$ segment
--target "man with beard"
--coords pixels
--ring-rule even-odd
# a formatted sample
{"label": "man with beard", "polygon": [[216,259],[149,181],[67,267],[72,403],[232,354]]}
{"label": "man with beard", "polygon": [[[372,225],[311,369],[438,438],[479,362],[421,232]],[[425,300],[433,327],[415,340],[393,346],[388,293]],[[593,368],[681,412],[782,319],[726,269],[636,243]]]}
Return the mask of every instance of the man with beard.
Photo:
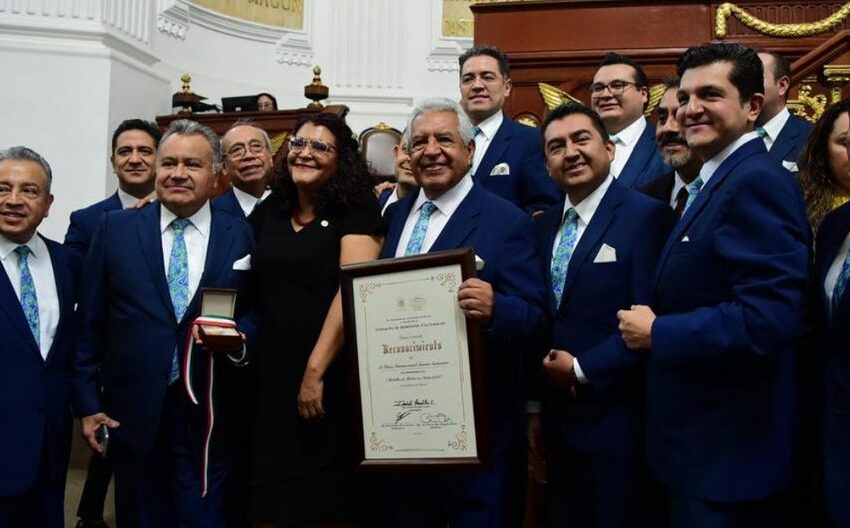
{"label": "man with beard", "polygon": [[679,85],[679,78],[670,78],[663,81],[666,89],[658,106],[655,111],[656,119],[656,142],[664,160],[673,170],[654,180],[643,187],[641,191],[648,195],[665,202],[669,203],[676,213],[677,217],[681,217],[688,195],[686,186],[698,176],[702,163],[699,157],[694,155],[682,134],[682,130],[676,119],[676,115],[679,105],[676,95]]}
{"label": "man with beard", "polygon": [[272,165],[271,142],[267,133],[249,120],[237,120],[224,135],[221,140],[224,158],[222,171],[232,184],[230,190],[212,202],[213,206],[245,219],[253,210],[270,192],[267,188],[267,178]]}

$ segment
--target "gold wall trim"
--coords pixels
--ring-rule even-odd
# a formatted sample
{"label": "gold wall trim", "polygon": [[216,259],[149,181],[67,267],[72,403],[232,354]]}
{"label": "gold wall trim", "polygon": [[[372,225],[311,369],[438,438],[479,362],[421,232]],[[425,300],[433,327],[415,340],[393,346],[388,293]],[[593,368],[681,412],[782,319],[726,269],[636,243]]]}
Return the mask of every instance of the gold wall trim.
{"label": "gold wall trim", "polygon": [[189,0],[194,4],[212,11],[244,21],[282,28],[291,29],[303,29],[304,25],[305,0]]}
{"label": "gold wall trim", "polygon": [[775,37],[801,37],[813,35],[829,31],[843,22],[850,13],[850,1],[832,15],[818,22],[790,24],[773,24],[760,19],[748,13],[741,8],[732,3],[721,4],[716,11],[715,24],[715,36],[719,39],[724,39],[728,33],[728,18],[733,15],[744,25],[762,34]]}

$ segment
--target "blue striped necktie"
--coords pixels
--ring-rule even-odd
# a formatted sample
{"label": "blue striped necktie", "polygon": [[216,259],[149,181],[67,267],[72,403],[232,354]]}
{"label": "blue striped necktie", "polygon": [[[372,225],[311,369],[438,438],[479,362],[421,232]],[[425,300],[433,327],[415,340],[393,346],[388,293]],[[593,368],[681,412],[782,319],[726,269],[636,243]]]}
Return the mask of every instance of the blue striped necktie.
{"label": "blue striped necktie", "polygon": [[552,260],[551,273],[551,283],[553,292],[556,302],[556,306],[560,305],[565,283],[568,266],[577,240],[578,221],[579,217],[574,208],[570,208],[567,212],[561,228],[561,236],[559,242]]}
{"label": "blue striped necktie", "polygon": [[688,197],[681,215],[684,215],[687,210],[696,199],[704,183],[701,177],[697,177],[693,182],[689,183],[686,187],[688,193]]}
{"label": "blue striped necktie", "polygon": [[38,301],[34,282],[28,264],[28,256],[33,252],[26,246],[18,246],[14,251],[18,257],[20,273],[20,300],[24,314],[36,343],[40,348],[40,333],[39,310]]}
{"label": "blue striped necktie", "polygon": [[[176,319],[179,324],[188,308],[189,300],[189,277],[188,254],[184,236],[186,227],[192,222],[186,218],[177,218],[170,223],[173,234],[173,241],[167,274],[167,281]],[[174,383],[179,377],[178,351],[175,347],[169,383]]]}
{"label": "blue striped necktie", "polygon": [[833,290],[832,301],[832,314],[835,315],[842,296],[845,293],[847,284],[850,279],[850,250],[845,257],[841,270],[838,276]]}
{"label": "blue striped necktie", "polygon": [[410,255],[420,254],[427,230],[430,218],[432,214],[437,208],[433,202],[429,201],[425,201],[421,206],[418,219],[415,224],[405,251],[405,256]]}

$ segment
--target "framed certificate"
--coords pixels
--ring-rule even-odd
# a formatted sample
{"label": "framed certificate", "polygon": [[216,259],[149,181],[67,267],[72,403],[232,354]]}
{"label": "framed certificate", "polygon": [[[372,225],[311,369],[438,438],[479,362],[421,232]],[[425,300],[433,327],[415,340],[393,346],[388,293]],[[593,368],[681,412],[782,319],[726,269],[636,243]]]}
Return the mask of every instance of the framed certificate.
{"label": "framed certificate", "polygon": [[467,319],[458,305],[458,289],[464,280],[475,276],[474,252],[467,248],[346,266],[342,267],[341,286],[351,381],[362,467],[404,467],[483,466],[489,459],[489,424],[486,409],[480,327]]}

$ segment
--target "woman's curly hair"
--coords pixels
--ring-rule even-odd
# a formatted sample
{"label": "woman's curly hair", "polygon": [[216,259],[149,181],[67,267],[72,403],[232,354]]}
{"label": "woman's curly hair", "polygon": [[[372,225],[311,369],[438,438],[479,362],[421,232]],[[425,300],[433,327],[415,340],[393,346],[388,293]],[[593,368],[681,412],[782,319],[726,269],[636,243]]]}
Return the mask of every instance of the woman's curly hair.
{"label": "woman's curly hair", "polygon": [[828,147],[831,133],[838,118],[845,113],[850,113],[850,99],[845,99],[829,107],[812,128],[807,141],[801,153],[800,160],[800,169],[798,177],[803,193],[808,216],[813,232],[817,232],[823,217],[832,210],[835,197],[839,194],[835,177],[829,166],[829,154]]}
{"label": "woman's curly hair", "polygon": [[[291,132],[293,136],[307,123],[327,128],[334,135],[337,158],[337,170],[317,193],[315,204],[316,212],[320,214],[339,209],[348,205],[374,199],[373,182],[366,163],[359,150],[359,146],[351,130],[342,118],[330,113],[317,113],[300,116]],[[285,211],[290,212],[298,206],[298,193],[288,168],[286,156],[281,156],[272,170],[270,186],[278,202]]]}

